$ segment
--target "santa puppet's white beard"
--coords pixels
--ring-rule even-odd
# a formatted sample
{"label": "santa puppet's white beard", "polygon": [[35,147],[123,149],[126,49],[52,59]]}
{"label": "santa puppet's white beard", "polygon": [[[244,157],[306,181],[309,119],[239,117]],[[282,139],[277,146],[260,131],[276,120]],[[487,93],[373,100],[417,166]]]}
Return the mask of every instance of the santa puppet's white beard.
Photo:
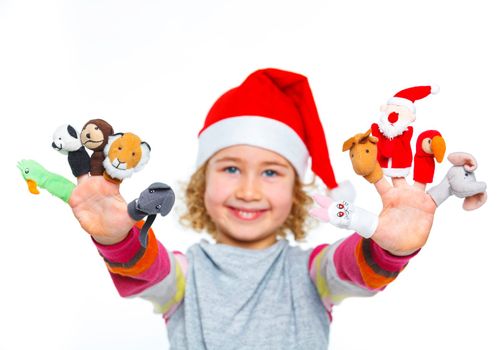
{"label": "santa puppet's white beard", "polygon": [[387,138],[391,139],[404,133],[407,129],[411,122],[407,121],[401,121],[399,120],[395,123],[391,124],[388,120],[388,114],[382,113],[380,120],[377,124],[378,124],[380,132],[386,136]]}

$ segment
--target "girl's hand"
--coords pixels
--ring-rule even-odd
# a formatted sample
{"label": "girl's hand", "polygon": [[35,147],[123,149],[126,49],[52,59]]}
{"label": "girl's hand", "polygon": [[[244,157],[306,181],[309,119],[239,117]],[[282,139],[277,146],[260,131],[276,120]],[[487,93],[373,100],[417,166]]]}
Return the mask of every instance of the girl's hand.
{"label": "girl's hand", "polygon": [[373,214],[344,201],[335,202],[327,196],[317,195],[313,196],[314,200],[320,206],[309,211],[311,215],[325,222],[330,222],[336,226],[342,228],[354,230],[364,237],[371,237],[379,246],[395,255],[408,255],[423,247],[427,240],[432,226],[436,205],[430,196],[425,191],[425,184],[417,183],[413,186],[409,185],[404,178],[392,178],[393,186],[384,177],[374,184],[382,200],[383,208],[378,217]]}
{"label": "girl's hand", "polygon": [[136,222],[128,215],[126,202],[119,192],[119,185],[110,182],[101,176],[91,176],[85,175],[78,178],[78,185],[73,191],[69,201],[69,204],[75,216],[84,230],[88,233],[99,243],[109,245],[117,243],[123,240]]}
{"label": "girl's hand", "polygon": [[379,246],[395,255],[407,255],[412,253],[424,246],[430,233],[436,208],[436,205],[430,196],[425,191],[425,185],[416,182],[413,186],[407,183],[406,179],[402,178],[392,178],[393,187],[384,177],[374,185],[381,197],[383,208],[379,216],[379,222],[376,230],[372,238]]}

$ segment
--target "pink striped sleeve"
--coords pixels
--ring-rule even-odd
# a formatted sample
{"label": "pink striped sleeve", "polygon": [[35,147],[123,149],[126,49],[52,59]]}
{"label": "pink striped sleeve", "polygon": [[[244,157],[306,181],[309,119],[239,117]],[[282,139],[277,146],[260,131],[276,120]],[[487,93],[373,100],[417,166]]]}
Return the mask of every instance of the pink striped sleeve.
{"label": "pink striped sleeve", "polygon": [[[153,231],[149,233],[149,237],[147,247],[143,248],[139,241],[139,236],[140,228],[135,226],[131,230],[128,235],[123,241],[113,245],[102,245],[94,241],[97,248],[102,257],[104,258],[113,281],[120,295],[125,297],[137,294],[157,283],[166,277],[171,271],[171,266],[169,257],[167,251],[161,243],[156,240]],[[156,248],[152,248],[154,244]]]}
{"label": "pink striped sleeve", "polygon": [[374,289],[382,289],[388,284],[395,279],[408,263],[410,259],[418,253],[418,251],[411,255],[405,256],[394,256],[379,246],[371,239],[364,239],[359,235],[355,233],[341,243],[336,250],[333,257],[333,262],[339,277],[343,280],[348,281],[367,288]]}
{"label": "pink striped sleeve", "polygon": [[309,257],[308,268],[310,276],[326,308],[330,312],[332,306],[339,303],[347,297],[356,296],[370,296],[385,288],[385,286],[392,282],[416,253],[409,256],[401,257],[394,256],[380,247],[370,239],[364,239],[356,233],[331,245],[323,244],[313,249]]}

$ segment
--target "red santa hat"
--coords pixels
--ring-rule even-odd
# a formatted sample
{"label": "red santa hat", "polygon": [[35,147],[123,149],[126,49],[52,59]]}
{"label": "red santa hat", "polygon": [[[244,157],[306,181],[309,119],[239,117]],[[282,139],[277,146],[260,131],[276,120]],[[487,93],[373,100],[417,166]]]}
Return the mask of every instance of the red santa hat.
{"label": "red santa hat", "polygon": [[426,97],[432,94],[437,94],[439,91],[439,86],[435,85],[428,86],[418,86],[405,89],[397,93],[393,97],[388,100],[387,104],[391,104],[396,105],[408,107],[414,114],[416,111],[414,103],[415,101]]}
{"label": "red santa hat", "polygon": [[224,94],[214,103],[207,116],[203,127],[199,133],[199,146],[196,164],[197,168],[218,151],[229,146],[242,144],[260,147],[276,152],[288,160],[303,180],[308,164],[308,158],[311,157],[312,171],[319,176],[329,189],[338,187],[330,160],[324,132],[307,78],[295,73],[274,69],[263,69],[254,72],[239,86],[230,90]]}

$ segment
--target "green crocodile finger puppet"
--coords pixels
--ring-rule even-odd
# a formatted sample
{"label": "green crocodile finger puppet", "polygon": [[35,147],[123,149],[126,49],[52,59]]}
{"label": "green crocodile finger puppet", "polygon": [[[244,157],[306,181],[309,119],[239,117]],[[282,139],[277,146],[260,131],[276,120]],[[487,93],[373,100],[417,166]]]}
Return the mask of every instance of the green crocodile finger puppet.
{"label": "green crocodile finger puppet", "polygon": [[23,177],[27,182],[29,191],[33,194],[40,194],[38,187],[44,188],[53,195],[61,199],[65,202],[68,203],[73,190],[76,186],[75,184],[60,175],[50,172],[37,162],[33,160],[22,160],[18,162],[17,166],[20,170]]}

